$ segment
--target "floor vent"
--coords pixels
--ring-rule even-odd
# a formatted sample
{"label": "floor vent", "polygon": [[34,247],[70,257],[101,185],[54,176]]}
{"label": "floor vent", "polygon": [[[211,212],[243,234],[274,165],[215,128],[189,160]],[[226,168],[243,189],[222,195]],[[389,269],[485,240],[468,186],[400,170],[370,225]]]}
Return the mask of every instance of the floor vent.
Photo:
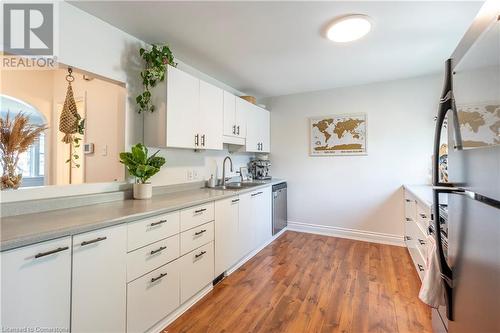
{"label": "floor vent", "polygon": [[213,286],[214,286],[224,279],[225,275],[225,273],[222,273],[213,280]]}

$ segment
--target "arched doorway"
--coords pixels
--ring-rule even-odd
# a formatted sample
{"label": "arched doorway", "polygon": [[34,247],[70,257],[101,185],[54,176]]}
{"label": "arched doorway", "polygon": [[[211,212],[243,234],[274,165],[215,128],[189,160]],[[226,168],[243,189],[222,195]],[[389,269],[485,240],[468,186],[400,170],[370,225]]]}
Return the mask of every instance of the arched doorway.
{"label": "arched doorway", "polygon": [[[44,185],[45,181],[45,173],[46,153],[45,144],[46,134],[42,132],[33,145],[31,145],[27,152],[23,153],[20,157],[18,164],[18,168],[22,172],[23,178],[21,187],[40,186]],[[14,117],[21,112],[30,117],[30,123],[38,125],[47,125],[47,121],[44,115],[31,105],[23,101],[10,96],[0,94],[0,117],[6,117],[8,111],[10,113],[10,117]]]}

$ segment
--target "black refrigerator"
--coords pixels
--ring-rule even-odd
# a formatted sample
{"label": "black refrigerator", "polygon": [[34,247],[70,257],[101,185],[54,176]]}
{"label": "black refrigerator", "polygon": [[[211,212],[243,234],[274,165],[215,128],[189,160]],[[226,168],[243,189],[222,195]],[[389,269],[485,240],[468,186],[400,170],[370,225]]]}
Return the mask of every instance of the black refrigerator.
{"label": "black refrigerator", "polygon": [[[433,233],[436,240],[442,284],[444,284],[446,304],[445,311],[437,312],[445,323],[449,333],[487,333],[500,332],[500,118],[500,10],[489,2],[483,8],[446,65],[445,81],[438,112],[434,143],[433,176],[433,229],[442,231]],[[448,182],[443,182],[439,156],[443,141],[447,141],[448,153]]]}

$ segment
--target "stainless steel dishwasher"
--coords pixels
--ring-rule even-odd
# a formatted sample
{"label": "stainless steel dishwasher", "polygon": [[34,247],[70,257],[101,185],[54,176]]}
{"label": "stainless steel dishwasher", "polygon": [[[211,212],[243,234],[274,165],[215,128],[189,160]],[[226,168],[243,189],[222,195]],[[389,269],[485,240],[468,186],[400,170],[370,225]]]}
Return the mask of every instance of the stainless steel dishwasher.
{"label": "stainless steel dishwasher", "polygon": [[272,226],[273,226],[272,230],[273,236],[287,226],[287,183],[283,182],[272,186],[272,192],[273,204],[272,208],[273,214]]}

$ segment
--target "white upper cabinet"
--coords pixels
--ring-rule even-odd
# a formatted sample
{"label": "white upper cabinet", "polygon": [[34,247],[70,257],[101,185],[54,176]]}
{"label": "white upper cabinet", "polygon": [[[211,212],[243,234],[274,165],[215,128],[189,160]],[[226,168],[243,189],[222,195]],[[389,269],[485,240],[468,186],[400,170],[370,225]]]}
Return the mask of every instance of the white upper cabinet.
{"label": "white upper cabinet", "polygon": [[64,332],[69,332],[70,324],[70,297],[71,275],[71,237],[65,237],[0,253],[1,271],[1,306],[0,327],[6,331],[17,331],[21,332],[25,328],[56,328]]}
{"label": "white upper cabinet", "polygon": [[246,144],[246,152],[252,152],[265,153],[270,152],[270,116],[269,112],[211,84],[201,80],[172,66],[167,67],[166,82],[160,84],[152,90],[152,101],[156,108],[154,112],[146,112],[144,120],[144,141],[147,146],[195,149],[202,149],[223,150],[223,142],[241,145]]}
{"label": "white upper cabinet", "polygon": [[224,125],[223,131],[224,136],[236,136],[236,96],[224,90],[223,96],[224,110],[223,127]]}
{"label": "white upper cabinet", "polygon": [[[195,148],[195,135],[199,134],[197,126],[199,119],[199,102],[200,88],[199,79],[192,76],[171,66],[168,66],[167,79],[167,90],[166,129],[166,141],[165,145],[169,147],[186,148]],[[159,109],[154,112],[160,112]]]}
{"label": "white upper cabinet", "polygon": [[252,152],[265,153],[270,152],[270,113],[266,110],[245,101],[244,101],[242,108],[246,114],[246,126],[247,130],[246,135],[246,152]]}
{"label": "white upper cabinet", "polygon": [[[166,83],[159,84],[152,92],[152,98],[156,109],[153,113],[146,112],[144,122],[145,126],[144,137],[146,145],[154,147],[166,147],[196,149],[222,149],[223,123],[223,90],[218,88],[176,68],[168,65],[166,79]],[[166,104],[165,101],[165,84],[166,86]]]}
{"label": "white upper cabinet", "polygon": [[230,93],[225,91],[224,94],[224,135],[227,136],[241,138],[245,139],[246,135],[246,123],[245,110],[244,100]]}
{"label": "white upper cabinet", "polygon": [[206,82],[199,80],[199,111],[198,124],[199,144],[197,148],[208,149],[222,150],[223,146],[223,90]]}

